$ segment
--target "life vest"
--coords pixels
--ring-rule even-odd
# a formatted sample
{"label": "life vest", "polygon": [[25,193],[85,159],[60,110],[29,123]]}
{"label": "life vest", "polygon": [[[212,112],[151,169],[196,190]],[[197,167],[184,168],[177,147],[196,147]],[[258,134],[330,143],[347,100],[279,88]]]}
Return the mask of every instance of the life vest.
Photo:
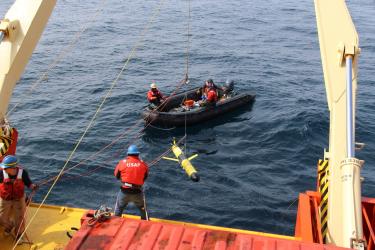
{"label": "life vest", "polygon": [[147,99],[148,97],[149,102],[160,102],[163,97],[163,96],[159,90],[154,91],[150,90],[149,90],[147,94]]}
{"label": "life vest", "polygon": [[0,197],[5,200],[17,200],[21,199],[24,195],[24,191],[25,187],[22,177],[23,169],[18,167],[18,171],[16,179],[10,179],[9,175],[8,174],[5,170],[1,170],[3,171],[3,176],[4,178],[2,183],[0,183]]}
{"label": "life vest", "polygon": [[120,161],[116,168],[117,171],[120,171],[121,180],[122,184],[122,188],[129,189],[136,188],[140,188],[144,183],[145,175],[147,174],[148,170],[148,166],[141,160],[138,157],[134,156],[128,156],[127,158]]}
{"label": "life vest", "polygon": [[210,89],[207,94],[207,101],[213,103],[213,102],[217,102],[218,98],[217,92],[213,89]]}

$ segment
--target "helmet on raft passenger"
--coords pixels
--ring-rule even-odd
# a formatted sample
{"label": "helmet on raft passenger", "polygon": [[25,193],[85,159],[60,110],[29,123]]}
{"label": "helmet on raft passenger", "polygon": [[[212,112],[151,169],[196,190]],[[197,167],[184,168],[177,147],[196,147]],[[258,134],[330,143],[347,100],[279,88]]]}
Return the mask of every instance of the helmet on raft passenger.
{"label": "helmet on raft passenger", "polygon": [[156,83],[152,82],[154,83],[151,83],[150,88],[153,89],[157,89],[157,87]]}
{"label": "helmet on raft passenger", "polygon": [[229,80],[227,79],[223,87],[224,93],[228,93],[232,91],[233,91],[234,87],[234,82],[233,80]]}
{"label": "helmet on raft passenger", "polygon": [[128,155],[139,155],[140,153],[136,145],[131,145],[128,147],[127,154]]}
{"label": "helmet on raft passenger", "polygon": [[12,155],[9,155],[5,157],[2,162],[0,166],[4,169],[16,167],[18,163],[18,160],[16,156]]}

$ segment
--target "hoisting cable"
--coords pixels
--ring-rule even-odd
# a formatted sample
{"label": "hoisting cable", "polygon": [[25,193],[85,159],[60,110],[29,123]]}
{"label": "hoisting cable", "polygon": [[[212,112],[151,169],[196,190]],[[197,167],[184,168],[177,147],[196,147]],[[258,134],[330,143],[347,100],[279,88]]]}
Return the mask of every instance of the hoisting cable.
{"label": "hoisting cable", "polygon": [[[186,85],[189,81],[189,60],[190,42],[190,31],[191,13],[191,2],[192,1],[188,0],[188,15],[187,34],[187,39],[186,58],[186,74],[185,79],[186,79],[185,83]],[[189,110],[185,110],[185,114],[184,118],[185,134],[184,133],[185,140],[185,144],[184,148],[185,154],[186,156],[187,146],[187,111]],[[185,91],[185,99],[183,100],[187,101],[187,94]]]}
{"label": "hoisting cable", "polygon": [[[184,122],[185,124],[184,123],[185,128],[184,128],[185,130],[184,133],[185,131],[184,136],[185,139],[184,152],[186,156],[187,142],[187,111],[189,110],[185,110]],[[187,95],[185,92],[185,102],[187,99]]]}
{"label": "hoisting cable", "polygon": [[190,45],[190,36],[191,36],[190,32],[191,14],[191,0],[188,0],[188,16],[187,33],[187,40],[186,57],[186,68],[185,83],[187,84],[189,81],[189,63]]}
{"label": "hoisting cable", "polygon": [[90,24],[97,20],[99,14],[103,9],[103,7],[107,0],[102,0],[98,8],[94,12],[94,13],[85,23],[85,25],[82,25],[80,29],[76,32],[73,38],[61,51],[55,58],[52,63],[48,66],[46,71],[44,71],[36,81],[30,86],[29,90],[24,93],[14,105],[7,113],[6,116],[9,117],[12,112],[28,97],[29,97],[38,86],[41,83],[48,78],[49,73],[70,53],[71,53],[85,31],[89,28],[89,24]]}
{"label": "hoisting cable", "polygon": [[131,59],[135,54],[136,51],[143,41],[145,36],[151,25],[159,14],[162,6],[165,0],[160,0],[153,14],[150,18],[135,45],[131,51],[128,57],[116,78],[112,83],[110,88],[107,92],[88,125],[76,144],[56,178],[49,189],[47,193],[31,218],[26,226],[24,231],[19,238],[13,247],[14,250],[21,239],[35,218],[39,211],[42,206],[43,205],[59,179],[79,146],[96,119],[96,118],[102,109],[103,105],[110,96],[119,79],[122,74],[126,69]]}

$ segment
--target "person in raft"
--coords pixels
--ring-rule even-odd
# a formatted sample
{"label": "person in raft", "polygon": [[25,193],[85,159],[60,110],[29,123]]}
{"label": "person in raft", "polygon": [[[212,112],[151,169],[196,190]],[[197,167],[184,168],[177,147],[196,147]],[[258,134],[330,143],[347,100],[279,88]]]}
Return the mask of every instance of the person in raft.
{"label": "person in raft", "polygon": [[150,89],[147,94],[147,98],[150,104],[150,107],[153,109],[157,108],[166,98],[158,89],[155,83],[153,83],[150,85]]}

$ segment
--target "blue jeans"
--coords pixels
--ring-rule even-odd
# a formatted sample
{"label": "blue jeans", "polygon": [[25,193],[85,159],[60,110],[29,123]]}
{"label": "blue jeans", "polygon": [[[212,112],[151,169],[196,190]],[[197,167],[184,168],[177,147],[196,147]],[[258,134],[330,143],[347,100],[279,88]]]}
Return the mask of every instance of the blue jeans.
{"label": "blue jeans", "polygon": [[140,211],[142,220],[148,220],[148,216],[147,212],[145,208],[145,202],[144,198],[143,191],[141,191],[138,193],[126,193],[124,192],[120,189],[118,193],[115,208],[115,216],[121,216],[123,212],[126,208],[129,203],[129,202],[133,202],[137,207]]}

